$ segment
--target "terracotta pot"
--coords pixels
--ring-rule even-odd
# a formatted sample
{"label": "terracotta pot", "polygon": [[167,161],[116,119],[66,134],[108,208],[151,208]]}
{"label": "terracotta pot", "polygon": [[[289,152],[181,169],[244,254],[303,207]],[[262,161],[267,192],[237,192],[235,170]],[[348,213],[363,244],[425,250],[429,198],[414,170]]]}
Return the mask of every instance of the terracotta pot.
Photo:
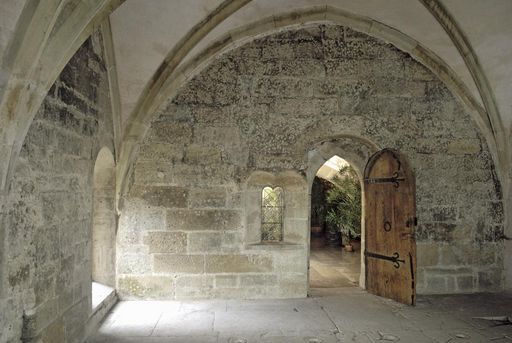
{"label": "terracotta pot", "polygon": [[323,231],[321,226],[311,226],[311,234],[316,235],[318,235],[322,233],[322,231]]}
{"label": "terracotta pot", "polygon": [[356,251],[360,251],[361,246],[361,242],[357,240],[353,240],[355,241],[351,241],[350,244],[351,245],[353,246],[353,250]]}
{"label": "terracotta pot", "polygon": [[345,250],[348,252],[354,252],[353,246],[350,244],[346,244],[345,246]]}

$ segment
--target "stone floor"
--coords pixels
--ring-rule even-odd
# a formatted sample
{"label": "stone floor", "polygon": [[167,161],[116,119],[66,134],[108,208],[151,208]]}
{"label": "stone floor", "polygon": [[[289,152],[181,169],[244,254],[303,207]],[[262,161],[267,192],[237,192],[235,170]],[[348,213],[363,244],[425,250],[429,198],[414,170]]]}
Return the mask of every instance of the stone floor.
{"label": "stone floor", "polygon": [[462,342],[512,342],[512,325],[492,326],[493,322],[477,319],[473,317],[512,315],[512,293],[492,294],[419,297],[417,307],[405,306],[392,301],[371,295],[356,287],[337,288],[337,295],[300,299],[278,300],[216,300],[206,301],[120,302],[108,316],[97,333],[89,342],[94,343],[136,343],[154,343],[173,342],[192,343],[203,342],[207,343],[298,342],[384,342],[395,341],[415,343],[430,342],[451,343]]}
{"label": "stone floor", "polygon": [[346,252],[340,247],[325,246],[323,237],[312,237],[311,241],[310,264],[310,287],[315,288],[332,288],[358,286],[361,266],[361,255],[360,250],[352,252]]}

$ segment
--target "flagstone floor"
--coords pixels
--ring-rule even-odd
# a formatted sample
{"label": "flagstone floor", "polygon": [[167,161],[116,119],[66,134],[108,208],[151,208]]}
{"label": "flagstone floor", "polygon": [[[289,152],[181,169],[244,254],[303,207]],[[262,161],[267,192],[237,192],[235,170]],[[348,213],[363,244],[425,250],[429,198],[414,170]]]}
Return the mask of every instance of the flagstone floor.
{"label": "flagstone floor", "polygon": [[162,343],[166,342],[199,343],[308,342],[312,343],[349,342],[407,342],[412,343],[435,342],[441,343],[494,342],[512,342],[512,325],[492,326],[499,323],[475,318],[486,316],[510,316],[512,312],[512,293],[468,295],[419,297],[417,307],[411,307],[369,294],[356,287],[336,288],[336,293],[329,296],[282,300],[221,300],[199,301],[128,301],[118,303],[89,342],[94,343]]}
{"label": "flagstone floor", "polygon": [[[420,296],[416,307],[411,307],[369,294],[357,286],[360,272],[360,251],[352,253],[324,246],[321,240],[313,239],[311,248],[310,287],[310,297],[303,299],[172,301],[123,301],[118,303],[107,317],[95,335],[89,339],[89,343],[162,343],[166,342],[189,343],[275,343],[388,342],[427,343],[512,342],[512,323],[507,318],[512,316],[512,293],[435,296]],[[498,321],[487,320],[475,317],[505,317],[505,326]]]}

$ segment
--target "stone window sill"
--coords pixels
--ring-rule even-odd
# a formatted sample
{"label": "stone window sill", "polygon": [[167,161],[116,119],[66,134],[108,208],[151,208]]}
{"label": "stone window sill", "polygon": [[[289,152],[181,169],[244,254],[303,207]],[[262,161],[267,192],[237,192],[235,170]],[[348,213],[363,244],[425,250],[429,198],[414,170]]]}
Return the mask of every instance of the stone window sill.
{"label": "stone window sill", "polygon": [[249,250],[297,250],[302,248],[303,246],[302,244],[292,243],[287,242],[271,243],[266,243],[263,242],[259,243],[249,244],[245,246]]}
{"label": "stone window sill", "polygon": [[115,296],[115,291],[114,289],[110,287],[93,281],[92,284],[92,309],[94,313],[109,297]]}

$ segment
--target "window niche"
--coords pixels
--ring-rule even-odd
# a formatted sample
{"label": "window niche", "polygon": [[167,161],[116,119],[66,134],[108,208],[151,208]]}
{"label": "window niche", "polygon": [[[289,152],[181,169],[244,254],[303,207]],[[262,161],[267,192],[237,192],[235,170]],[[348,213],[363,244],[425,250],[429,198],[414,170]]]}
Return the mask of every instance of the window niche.
{"label": "window niche", "polygon": [[264,242],[270,243],[283,241],[283,228],[284,206],[284,190],[280,187],[275,187],[273,188],[268,186],[263,188],[261,195],[261,241]]}
{"label": "window niche", "polygon": [[244,202],[245,212],[244,216],[245,228],[245,235],[244,239],[246,246],[251,249],[284,249],[297,247],[307,243],[308,231],[308,215],[309,201],[307,183],[304,176],[294,171],[286,171],[275,174],[264,171],[255,171],[248,178],[244,192]]}

